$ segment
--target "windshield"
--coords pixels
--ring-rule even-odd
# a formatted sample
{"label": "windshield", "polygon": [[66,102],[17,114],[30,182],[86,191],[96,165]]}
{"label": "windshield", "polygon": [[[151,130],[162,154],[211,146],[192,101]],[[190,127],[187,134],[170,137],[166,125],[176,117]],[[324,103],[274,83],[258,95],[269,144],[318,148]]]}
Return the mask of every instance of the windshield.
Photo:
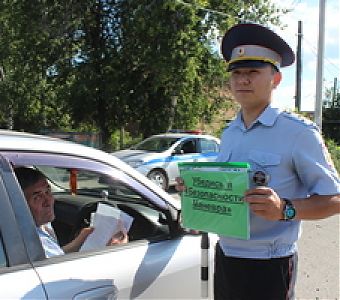
{"label": "windshield", "polygon": [[130,197],[134,200],[141,198],[138,193],[127,187],[123,183],[119,181],[99,173],[85,170],[77,169],[70,170],[70,169],[59,168],[47,166],[39,166],[38,169],[44,173],[51,185],[53,192],[61,192],[72,193],[71,187],[72,175],[76,181],[76,189],[78,194],[96,195],[101,197],[105,196],[103,192],[107,193],[107,197],[118,194]]}
{"label": "windshield", "polygon": [[152,137],[147,139],[136,145],[136,146],[132,148],[136,150],[141,150],[153,152],[162,152],[170,148],[175,142],[179,140],[179,138],[169,137]]}

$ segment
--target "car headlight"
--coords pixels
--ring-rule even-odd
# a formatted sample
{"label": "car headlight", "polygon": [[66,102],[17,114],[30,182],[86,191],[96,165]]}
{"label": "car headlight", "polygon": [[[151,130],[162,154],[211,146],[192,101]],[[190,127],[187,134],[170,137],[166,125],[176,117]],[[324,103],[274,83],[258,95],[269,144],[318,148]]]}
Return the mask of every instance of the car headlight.
{"label": "car headlight", "polygon": [[143,161],[141,160],[137,160],[135,161],[129,161],[127,162],[131,167],[136,168],[137,168],[143,164]]}

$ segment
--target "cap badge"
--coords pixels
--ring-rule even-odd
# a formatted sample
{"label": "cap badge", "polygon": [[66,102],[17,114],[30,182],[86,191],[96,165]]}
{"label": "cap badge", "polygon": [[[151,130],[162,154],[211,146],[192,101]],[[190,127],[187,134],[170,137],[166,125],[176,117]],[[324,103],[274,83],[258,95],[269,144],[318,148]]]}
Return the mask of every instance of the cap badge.
{"label": "cap badge", "polygon": [[237,55],[240,57],[244,55],[245,53],[245,49],[243,47],[239,47],[237,50]]}

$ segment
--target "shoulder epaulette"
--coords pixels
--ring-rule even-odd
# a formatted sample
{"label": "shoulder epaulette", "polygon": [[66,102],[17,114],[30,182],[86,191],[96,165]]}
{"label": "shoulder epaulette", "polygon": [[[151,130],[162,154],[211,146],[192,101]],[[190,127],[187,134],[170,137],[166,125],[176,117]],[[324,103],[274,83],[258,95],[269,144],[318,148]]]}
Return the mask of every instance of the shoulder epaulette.
{"label": "shoulder epaulette", "polygon": [[283,111],[282,114],[282,116],[293,121],[310,128],[314,128],[318,130],[319,130],[318,126],[311,120],[304,116],[293,112]]}

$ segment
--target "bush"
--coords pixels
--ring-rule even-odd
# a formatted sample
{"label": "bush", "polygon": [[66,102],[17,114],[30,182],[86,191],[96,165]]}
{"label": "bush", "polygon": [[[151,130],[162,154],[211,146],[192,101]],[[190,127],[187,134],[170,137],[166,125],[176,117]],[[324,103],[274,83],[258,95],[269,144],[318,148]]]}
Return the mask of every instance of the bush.
{"label": "bush", "polygon": [[121,131],[117,130],[111,134],[110,144],[111,148],[111,151],[115,151],[119,150],[126,149],[136,144],[142,140],[142,139],[141,135],[137,137],[132,137],[128,131]]}
{"label": "bush", "polygon": [[335,167],[339,174],[340,172],[340,146],[336,144],[333,140],[329,139],[327,141],[326,139],[326,144],[333,161]]}
{"label": "bush", "polygon": [[[340,142],[340,126],[339,121],[340,111],[340,107],[333,107],[329,108],[325,108],[323,112],[323,119],[322,132],[326,139],[331,139],[337,143],[339,146]],[[339,95],[339,101],[340,99],[340,93]]]}

